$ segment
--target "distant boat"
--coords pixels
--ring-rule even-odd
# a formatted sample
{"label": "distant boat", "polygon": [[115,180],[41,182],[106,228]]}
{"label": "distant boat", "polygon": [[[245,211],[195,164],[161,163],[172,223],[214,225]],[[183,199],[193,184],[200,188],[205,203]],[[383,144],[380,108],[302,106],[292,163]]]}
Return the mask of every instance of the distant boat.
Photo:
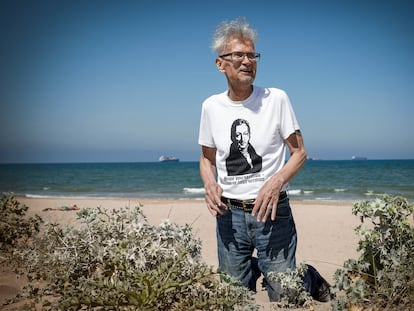
{"label": "distant boat", "polygon": [[313,157],[307,157],[307,160],[310,161],[315,160],[319,160],[319,158]]}
{"label": "distant boat", "polygon": [[367,160],[367,158],[365,157],[356,156],[352,156],[352,160]]}
{"label": "distant boat", "polygon": [[162,156],[159,158],[159,162],[178,162],[179,160],[179,159],[173,156]]}

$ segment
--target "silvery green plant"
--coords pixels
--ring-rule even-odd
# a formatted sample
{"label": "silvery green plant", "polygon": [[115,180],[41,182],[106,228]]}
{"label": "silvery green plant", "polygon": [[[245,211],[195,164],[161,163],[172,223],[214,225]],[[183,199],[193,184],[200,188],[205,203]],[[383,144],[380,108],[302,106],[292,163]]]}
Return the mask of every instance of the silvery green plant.
{"label": "silvery green plant", "polygon": [[361,224],[355,229],[360,238],[358,245],[358,250],[361,254],[358,260],[350,259],[345,262],[343,268],[336,271],[334,278],[336,282],[333,290],[337,292],[342,291],[345,295],[339,296],[333,303],[333,310],[345,310],[355,306],[363,307],[368,304],[382,310],[403,309],[414,304],[414,217],[413,213],[414,205],[409,203],[407,199],[397,196],[384,195],[373,201],[356,202],[353,207],[353,214],[359,216]]}
{"label": "silvery green plant", "polygon": [[270,272],[267,277],[272,281],[279,282],[283,293],[280,302],[277,302],[276,306],[287,308],[298,307],[312,304],[312,298],[310,294],[306,291],[303,285],[303,277],[307,270],[307,266],[302,263],[295,269],[288,269],[284,272],[274,273],[276,272]]}
{"label": "silvery green plant", "polygon": [[[166,220],[158,226],[152,226],[148,224],[140,206],[109,210],[99,207],[80,210],[77,214],[82,224],[76,228],[67,226],[62,228],[56,224],[46,224],[43,235],[33,242],[33,247],[19,254],[28,264],[26,268],[29,284],[21,297],[42,302],[44,310],[78,310],[87,308],[89,310],[254,310],[258,309],[250,292],[237,281],[223,282],[215,272],[201,260],[201,241],[193,236],[189,225],[179,226]],[[40,279],[46,282],[45,286],[38,286]],[[53,299],[47,298],[53,295]]]}

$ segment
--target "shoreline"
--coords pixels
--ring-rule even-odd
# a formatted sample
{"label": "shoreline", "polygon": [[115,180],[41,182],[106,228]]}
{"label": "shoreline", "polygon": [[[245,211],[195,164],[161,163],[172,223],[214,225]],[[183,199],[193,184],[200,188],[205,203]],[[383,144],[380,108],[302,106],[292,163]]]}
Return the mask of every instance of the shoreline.
{"label": "shoreline", "polygon": [[[167,219],[179,225],[190,224],[194,235],[201,240],[202,244],[201,254],[205,262],[216,269],[218,265],[216,246],[215,219],[205,206],[204,200],[187,199],[147,198],[48,198],[32,198],[16,196],[19,202],[29,207],[27,215],[31,216],[37,213],[46,222],[56,222],[62,225],[70,225],[75,226],[79,225],[75,211],[58,211],[54,210],[44,211],[44,209],[76,205],[80,208],[87,207],[91,208],[99,206],[110,209],[132,206],[142,205],[142,210],[150,225],[159,225],[162,221]],[[352,215],[352,202],[300,201],[291,199],[291,205],[296,225],[298,237],[297,254],[297,264],[304,263],[313,265],[329,283],[333,285],[333,276],[336,270],[349,258],[358,258],[357,247],[358,238],[353,230],[359,223],[358,217]],[[10,293],[16,293],[18,286],[14,277],[9,274],[0,276],[0,302],[6,298],[11,298]],[[258,304],[264,305],[268,304],[267,293],[259,290],[255,296]],[[330,310],[330,303],[318,304],[316,310]]]}
{"label": "shoreline", "polygon": [[[195,197],[191,198],[187,197],[159,197],[120,196],[70,196],[58,195],[54,196],[40,195],[35,195],[29,194],[25,195],[15,194],[12,192],[7,192],[4,194],[10,194],[14,195],[17,199],[28,200],[93,200],[95,201],[100,200],[104,201],[113,200],[132,200],[152,203],[153,202],[204,202],[204,197]],[[304,199],[298,198],[294,195],[290,195],[289,198],[291,203],[300,204],[307,204],[311,205],[315,204],[330,205],[332,204],[337,205],[352,205],[356,202],[365,201],[369,201],[370,199],[374,199],[378,196],[367,197],[366,199],[354,199],[350,200],[340,199],[325,199],[321,198],[309,199]]]}

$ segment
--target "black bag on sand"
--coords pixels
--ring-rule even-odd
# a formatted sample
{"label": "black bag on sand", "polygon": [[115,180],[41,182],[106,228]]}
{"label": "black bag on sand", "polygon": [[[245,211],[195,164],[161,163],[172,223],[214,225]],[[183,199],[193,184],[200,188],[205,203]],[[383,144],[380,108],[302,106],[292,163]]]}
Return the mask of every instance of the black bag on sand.
{"label": "black bag on sand", "polygon": [[322,302],[326,302],[331,301],[334,297],[330,290],[330,285],[319,273],[313,266],[306,264],[307,270],[303,278],[304,287],[311,295],[313,299]]}

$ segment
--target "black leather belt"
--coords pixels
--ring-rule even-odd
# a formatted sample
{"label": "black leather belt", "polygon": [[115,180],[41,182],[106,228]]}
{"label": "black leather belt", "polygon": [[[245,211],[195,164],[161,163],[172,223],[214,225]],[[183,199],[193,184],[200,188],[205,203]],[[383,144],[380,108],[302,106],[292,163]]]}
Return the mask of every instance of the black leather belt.
{"label": "black leather belt", "polygon": [[[221,197],[221,201],[226,204],[229,204],[238,209],[240,209],[246,212],[251,212],[253,209],[255,201],[255,199],[244,200],[230,199],[225,197]],[[287,198],[287,192],[285,191],[281,191],[279,197],[279,201],[283,200]]]}

